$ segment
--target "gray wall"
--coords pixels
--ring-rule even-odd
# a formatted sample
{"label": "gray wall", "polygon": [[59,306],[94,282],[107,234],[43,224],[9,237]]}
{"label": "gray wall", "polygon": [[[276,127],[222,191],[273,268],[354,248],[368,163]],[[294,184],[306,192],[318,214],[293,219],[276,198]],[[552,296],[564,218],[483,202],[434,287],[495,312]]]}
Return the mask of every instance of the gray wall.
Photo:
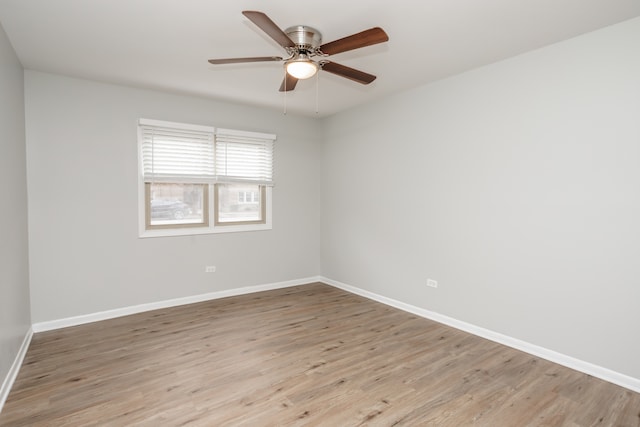
{"label": "gray wall", "polygon": [[23,70],[2,27],[0,26],[0,207],[0,367],[0,385],[5,378],[31,325],[30,312],[27,219],[27,200],[24,97]]}
{"label": "gray wall", "polygon": [[[322,270],[326,277],[445,315],[635,377],[640,379],[640,309],[640,120],[640,22],[639,18],[432,84],[325,120],[323,158]],[[427,277],[440,281],[437,290],[426,286]]]}
{"label": "gray wall", "polygon": [[[25,74],[30,244],[32,307],[34,323],[60,319],[112,309],[242,287],[311,277],[320,274],[319,237],[320,210],[319,177],[319,122],[312,120],[252,107],[105,84],[29,71]],[[138,238],[137,121],[141,117],[277,134],[274,179],[276,183],[273,199],[273,230],[266,231],[158,238]],[[205,265],[216,265],[217,273],[204,273]]]}

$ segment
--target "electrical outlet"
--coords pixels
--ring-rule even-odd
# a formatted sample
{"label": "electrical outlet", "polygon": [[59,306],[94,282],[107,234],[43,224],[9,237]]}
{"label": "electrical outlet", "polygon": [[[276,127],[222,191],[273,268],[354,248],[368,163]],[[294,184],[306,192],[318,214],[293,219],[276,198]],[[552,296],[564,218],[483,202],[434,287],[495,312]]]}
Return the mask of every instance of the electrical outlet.
{"label": "electrical outlet", "polygon": [[216,272],[216,267],[214,266],[206,266],[205,268],[205,272],[207,273],[211,273]]}
{"label": "electrical outlet", "polygon": [[438,282],[436,280],[428,279],[427,282],[427,286],[435,288],[439,287],[438,286]]}

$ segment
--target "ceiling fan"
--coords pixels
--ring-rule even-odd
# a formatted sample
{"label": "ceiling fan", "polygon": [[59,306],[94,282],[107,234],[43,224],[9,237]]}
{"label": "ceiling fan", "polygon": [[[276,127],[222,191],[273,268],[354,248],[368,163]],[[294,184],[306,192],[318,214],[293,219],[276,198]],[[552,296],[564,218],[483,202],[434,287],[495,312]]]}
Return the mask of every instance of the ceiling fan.
{"label": "ceiling fan", "polygon": [[[320,70],[326,71],[362,84],[368,84],[375,80],[376,76],[324,59],[328,56],[388,41],[388,36],[382,28],[375,27],[322,45],[322,36],[320,32],[312,27],[301,25],[292,26],[282,31],[264,12],[254,11],[242,11],[243,15],[250,20],[270,37],[283,47],[289,56],[285,58],[275,56],[216,59],[211,59],[207,62],[215,65],[253,62],[284,61],[286,73],[279,90],[283,92],[294,90],[298,80],[310,78]],[[313,57],[321,57],[320,61],[313,61]]]}

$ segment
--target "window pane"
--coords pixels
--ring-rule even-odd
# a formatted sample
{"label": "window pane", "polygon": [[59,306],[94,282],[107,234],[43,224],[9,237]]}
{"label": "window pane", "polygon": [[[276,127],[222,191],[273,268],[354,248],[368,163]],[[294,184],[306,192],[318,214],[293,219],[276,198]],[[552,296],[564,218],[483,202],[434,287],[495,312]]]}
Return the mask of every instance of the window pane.
{"label": "window pane", "polygon": [[259,185],[245,184],[216,184],[217,194],[217,222],[222,224],[227,223],[260,222],[264,222],[263,203],[263,197],[264,187]]}
{"label": "window pane", "polygon": [[206,185],[200,184],[182,184],[152,183],[147,185],[149,209],[150,214],[149,216],[148,225],[153,226],[162,226],[199,225],[207,223],[206,204]]}

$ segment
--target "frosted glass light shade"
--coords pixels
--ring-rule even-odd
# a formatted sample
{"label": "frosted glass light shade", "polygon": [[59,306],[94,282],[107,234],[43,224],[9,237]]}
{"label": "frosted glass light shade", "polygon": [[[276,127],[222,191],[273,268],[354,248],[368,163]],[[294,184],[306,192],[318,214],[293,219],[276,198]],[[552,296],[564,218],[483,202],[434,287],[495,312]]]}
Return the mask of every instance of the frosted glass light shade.
{"label": "frosted glass light shade", "polygon": [[287,73],[294,77],[298,79],[306,79],[311,77],[315,75],[318,70],[318,65],[314,62],[308,59],[296,59],[290,61],[286,63],[285,67]]}

